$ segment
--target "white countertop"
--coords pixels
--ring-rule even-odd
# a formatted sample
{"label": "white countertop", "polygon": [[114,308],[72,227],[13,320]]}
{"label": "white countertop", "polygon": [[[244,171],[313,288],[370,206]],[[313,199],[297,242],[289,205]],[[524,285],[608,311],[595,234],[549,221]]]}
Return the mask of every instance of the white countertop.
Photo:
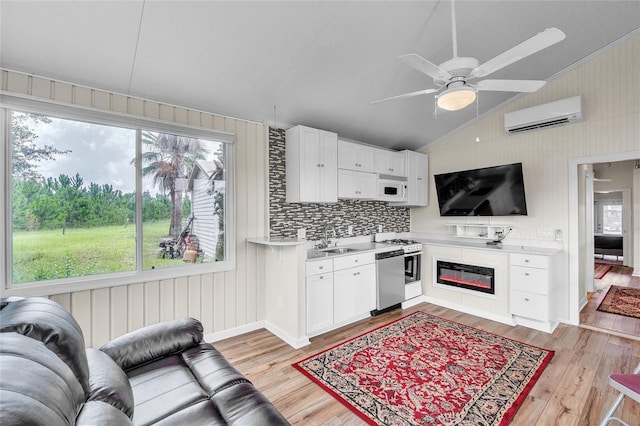
{"label": "white countertop", "polygon": [[264,245],[271,246],[291,246],[302,245],[306,244],[307,240],[302,239],[298,239],[277,237],[252,237],[245,240],[248,242]]}
{"label": "white countertop", "polygon": [[506,244],[496,245],[488,245],[485,241],[479,242],[474,242],[451,239],[434,239],[416,238],[414,239],[428,246],[439,246],[459,248],[465,248],[481,250],[496,251],[511,253],[521,253],[547,255],[552,255],[561,251],[560,249],[538,247],[521,245],[510,245]]}

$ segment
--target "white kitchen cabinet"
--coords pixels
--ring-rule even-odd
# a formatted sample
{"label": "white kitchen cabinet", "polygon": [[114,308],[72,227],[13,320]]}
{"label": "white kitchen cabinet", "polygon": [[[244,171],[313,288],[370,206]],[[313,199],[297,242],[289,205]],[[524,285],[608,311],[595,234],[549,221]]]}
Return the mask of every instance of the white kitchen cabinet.
{"label": "white kitchen cabinet", "polygon": [[412,151],[404,151],[406,156],[408,196],[406,204],[413,206],[428,206],[428,156],[424,154]]}
{"label": "white kitchen cabinet", "polygon": [[333,312],[335,324],[342,324],[348,321],[370,313],[370,311],[376,308],[376,274],[375,263],[341,270],[334,272],[334,289],[333,293],[334,301],[334,310]]}
{"label": "white kitchen cabinet", "polygon": [[374,173],[374,148],[369,146],[364,145],[343,140],[338,140],[338,168],[342,169]]}
{"label": "white kitchen cabinet", "polygon": [[373,199],[375,196],[375,174],[371,173],[361,172],[356,171],[339,169],[338,172],[338,198],[365,199]]}
{"label": "white kitchen cabinet", "polygon": [[337,202],[337,134],[304,126],[296,126],[286,131],[286,202]]}
{"label": "white kitchen cabinet", "polygon": [[418,206],[428,206],[428,156],[414,151],[405,150],[401,152],[405,155],[405,160],[407,179],[407,200],[399,203],[390,203],[393,205]]}
{"label": "white kitchen cabinet", "polygon": [[332,326],[334,313],[333,308],[334,303],[333,288],[333,261],[329,259],[311,262],[307,262],[306,273],[306,330],[308,335],[318,331],[328,328]]}
{"label": "white kitchen cabinet", "polygon": [[307,335],[311,336],[319,334],[363,318],[367,317],[376,306],[376,282],[375,253],[367,252],[319,260],[307,261],[306,266],[306,327]]}
{"label": "white kitchen cabinet", "polygon": [[405,162],[405,154],[401,152],[390,151],[381,149],[375,149],[374,152],[375,172],[379,174],[383,174],[406,177]]}
{"label": "white kitchen cabinet", "polygon": [[513,253],[510,256],[510,271],[509,275],[510,297],[510,311],[518,323],[551,333],[557,323],[555,316],[553,286],[553,256]]}

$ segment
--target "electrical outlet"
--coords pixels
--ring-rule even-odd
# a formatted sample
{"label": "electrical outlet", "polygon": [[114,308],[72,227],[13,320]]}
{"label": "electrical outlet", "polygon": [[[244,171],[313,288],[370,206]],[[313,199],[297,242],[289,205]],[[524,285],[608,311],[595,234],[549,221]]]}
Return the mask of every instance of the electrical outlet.
{"label": "electrical outlet", "polygon": [[348,229],[347,231],[348,235],[353,235],[353,227],[352,225],[348,225]]}
{"label": "electrical outlet", "polygon": [[298,239],[306,239],[306,230],[305,228],[301,228],[297,230],[297,235]]}
{"label": "electrical outlet", "polygon": [[551,228],[539,227],[537,229],[537,236],[539,237],[550,238],[554,238],[555,236],[555,229]]}
{"label": "electrical outlet", "polygon": [[560,229],[556,229],[555,232],[555,240],[560,241],[562,241],[563,237],[562,234],[562,230]]}
{"label": "electrical outlet", "polygon": [[383,225],[378,225],[378,233],[382,233],[383,231]]}

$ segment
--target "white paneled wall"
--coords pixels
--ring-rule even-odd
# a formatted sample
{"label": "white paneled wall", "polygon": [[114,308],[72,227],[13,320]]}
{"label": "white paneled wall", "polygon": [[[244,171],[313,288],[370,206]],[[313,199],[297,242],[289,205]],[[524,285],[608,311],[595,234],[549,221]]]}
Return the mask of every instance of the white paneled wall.
{"label": "white paneled wall", "polygon": [[236,271],[194,275],[159,281],[137,283],[123,286],[53,295],[49,297],[58,302],[73,314],[83,329],[87,346],[98,347],[111,339],[134,329],[168,319],[189,316],[197,317],[203,322],[205,335],[255,323],[264,319],[263,282],[256,269],[256,245],[246,243],[246,237],[266,236],[268,220],[267,202],[268,130],[260,124],[136,98],[1,69],[1,89],[6,92],[28,95],[55,101],[231,132],[236,135],[235,152],[236,199]]}
{"label": "white paneled wall", "polygon": [[[577,66],[549,83],[539,91],[525,96],[441,141],[422,150],[429,155],[430,170],[433,174],[522,161],[529,215],[525,217],[494,218],[492,222],[513,224],[513,230],[508,239],[535,245],[561,244],[564,249],[563,264],[566,288],[562,288],[561,319],[567,319],[569,308],[567,234],[570,221],[577,220],[577,212],[570,212],[568,205],[569,172],[568,161],[573,158],[606,154],[640,151],[640,80],[637,75],[640,68],[640,35],[635,35]],[[585,122],[511,136],[504,131],[504,113],[576,95],[582,95]],[[411,231],[430,234],[446,234],[447,230],[444,224],[453,220],[440,217],[434,183],[430,178],[430,202],[428,207],[411,209]],[[562,229],[564,237],[560,244],[537,236],[537,227]]]}

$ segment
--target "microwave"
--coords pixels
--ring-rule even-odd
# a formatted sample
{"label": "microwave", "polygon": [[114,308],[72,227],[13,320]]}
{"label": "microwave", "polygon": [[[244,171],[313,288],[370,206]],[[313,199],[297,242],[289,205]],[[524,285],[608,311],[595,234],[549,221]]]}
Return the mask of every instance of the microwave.
{"label": "microwave", "polygon": [[377,178],[377,200],[392,202],[402,202],[407,200],[407,178],[405,177],[396,176],[379,174]]}

